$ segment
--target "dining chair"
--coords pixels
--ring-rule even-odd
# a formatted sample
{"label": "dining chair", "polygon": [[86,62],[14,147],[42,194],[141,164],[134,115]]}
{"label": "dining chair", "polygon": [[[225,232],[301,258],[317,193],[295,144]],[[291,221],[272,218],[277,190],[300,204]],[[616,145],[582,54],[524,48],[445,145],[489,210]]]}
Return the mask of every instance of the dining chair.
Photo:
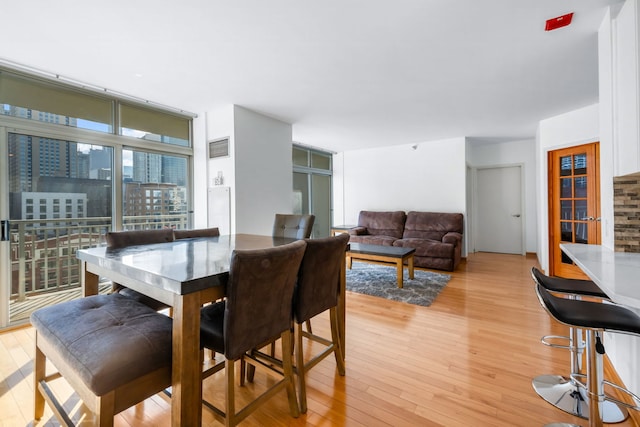
{"label": "dining chair", "polygon": [[[300,239],[306,239],[311,237],[312,230],[315,219],[315,215],[309,214],[302,215],[300,214],[276,214],[275,217],[272,234],[273,237],[291,238]],[[308,331],[312,332],[310,320],[306,325]],[[272,346],[272,355],[273,355],[275,348]]]}
{"label": "dining chair", "polygon": [[[306,373],[329,355],[334,354],[339,375],[345,376],[345,368],[343,352],[340,344],[339,329],[339,313],[337,308],[340,289],[340,276],[345,260],[345,254],[350,236],[344,233],[333,237],[318,239],[305,239],[307,246],[299,271],[293,299],[293,316],[292,321],[295,340],[295,360],[294,371],[297,375],[298,382],[299,404],[302,413],[307,412],[306,385]],[[319,336],[307,331],[303,331],[302,324],[328,310],[329,312],[331,339]],[[303,338],[324,345],[323,349],[305,361],[305,346],[303,346]],[[255,349],[252,354],[260,360],[282,366],[282,362]],[[253,371],[250,367],[247,373],[248,380],[253,381]]]}
{"label": "dining chair", "polygon": [[[206,378],[224,369],[226,378],[224,411],[204,399],[203,404],[212,411],[217,420],[234,427],[268,399],[284,388],[287,392],[290,412],[293,417],[299,416],[292,365],[291,336],[291,326],[292,300],[299,267],[305,252],[306,242],[302,240],[267,249],[249,250],[236,250],[232,253],[225,300],[201,308],[201,347],[225,355],[223,359],[202,373],[203,387]],[[275,382],[268,382],[266,390],[240,410],[236,412],[235,385],[235,361],[247,363],[276,378]],[[281,371],[260,362],[247,353],[262,343],[274,341],[279,338],[282,344],[283,367]],[[240,379],[244,378],[244,370],[240,371]]]}
{"label": "dining chair", "polygon": [[190,229],[174,230],[174,237],[176,240],[188,238],[214,237],[220,236],[219,227],[210,227],[212,228]]}
{"label": "dining chair", "polygon": [[276,214],[274,222],[272,236],[276,237],[302,239],[310,238],[315,218],[315,216],[310,214],[305,215],[289,214]]}
{"label": "dining chair", "polygon": [[[174,241],[174,229],[166,229],[138,230],[111,232],[106,233],[107,250],[115,250],[131,246],[170,242]],[[112,286],[113,293],[117,293],[140,302],[148,306],[157,311],[163,310],[169,308],[169,306],[155,299],[124,286],[118,283],[114,282]]]}

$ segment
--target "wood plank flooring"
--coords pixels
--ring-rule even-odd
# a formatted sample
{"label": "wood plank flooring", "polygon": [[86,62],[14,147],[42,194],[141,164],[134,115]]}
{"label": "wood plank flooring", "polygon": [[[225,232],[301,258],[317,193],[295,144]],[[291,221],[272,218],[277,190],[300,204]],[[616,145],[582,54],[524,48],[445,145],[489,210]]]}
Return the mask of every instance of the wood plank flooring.
{"label": "wood plank flooring", "polygon": [[[345,378],[337,374],[334,360],[327,358],[308,374],[308,413],[294,419],[289,416],[284,391],[244,421],[246,426],[475,426],[540,426],[552,422],[572,422],[582,426],[588,425],[587,421],[570,416],[546,403],[532,391],[531,380],[537,374],[566,373],[569,363],[567,351],[542,346],[540,336],[547,334],[566,334],[566,328],[553,322],[536,301],[529,268],[537,263],[533,257],[484,253],[469,255],[431,307],[420,307],[352,293],[347,295],[347,368]],[[39,423],[32,423],[32,366],[34,330],[28,327],[0,334],[0,426],[58,425],[49,408]],[[167,399],[158,395],[116,416],[116,426],[170,426],[170,405]],[[82,425],[89,425],[90,420],[68,386],[61,380],[55,389]],[[223,397],[223,375],[217,375],[205,381],[204,396],[218,403]],[[328,320],[322,316],[312,322],[315,331],[328,334]],[[245,387],[238,400],[265,384],[258,373],[255,384]],[[217,425],[208,410],[203,409],[203,425]],[[633,426],[628,419],[620,427]]]}

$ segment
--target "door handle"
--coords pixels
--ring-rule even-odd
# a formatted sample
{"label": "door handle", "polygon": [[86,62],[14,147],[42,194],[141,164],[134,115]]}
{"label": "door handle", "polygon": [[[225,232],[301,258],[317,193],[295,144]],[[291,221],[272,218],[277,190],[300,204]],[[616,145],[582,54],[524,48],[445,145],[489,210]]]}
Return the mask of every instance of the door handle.
{"label": "door handle", "polygon": [[1,220],[0,223],[0,241],[8,241],[10,240],[9,231],[9,220]]}
{"label": "door handle", "polygon": [[513,214],[510,216],[518,218],[521,217],[521,214]]}

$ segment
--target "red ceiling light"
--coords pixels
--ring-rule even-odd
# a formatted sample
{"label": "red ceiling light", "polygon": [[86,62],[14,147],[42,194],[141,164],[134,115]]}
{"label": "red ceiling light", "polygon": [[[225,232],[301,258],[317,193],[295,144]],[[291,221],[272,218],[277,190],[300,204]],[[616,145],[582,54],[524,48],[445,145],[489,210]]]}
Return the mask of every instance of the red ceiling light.
{"label": "red ceiling light", "polygon": [[546,20],[545,31],[551,31],[563,27],[567,26],[571,23],[573,15],[573,12],[560,16]]}

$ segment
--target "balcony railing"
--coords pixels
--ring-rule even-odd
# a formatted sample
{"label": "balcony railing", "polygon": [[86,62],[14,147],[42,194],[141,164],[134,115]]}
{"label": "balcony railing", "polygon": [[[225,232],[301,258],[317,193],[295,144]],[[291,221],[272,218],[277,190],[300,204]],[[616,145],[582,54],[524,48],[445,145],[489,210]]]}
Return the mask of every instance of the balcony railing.
{"label": "balcony railing", "polygon": [[[10,297],[12,301],[24,301],[28,296],[76,288],[80,286],[80,266],[76,256],[76,250],[105,245],[104,235],[111,227],[111,217],[92,217],[90,218],[78,218],[23,220],[11,221],[11,239],[10,246],[11,268],[11,292]],[[168,228],[183,229],[187,227],[187,213],[166,215],[133,216],[123,217],[124,230],[134,230]]]}

